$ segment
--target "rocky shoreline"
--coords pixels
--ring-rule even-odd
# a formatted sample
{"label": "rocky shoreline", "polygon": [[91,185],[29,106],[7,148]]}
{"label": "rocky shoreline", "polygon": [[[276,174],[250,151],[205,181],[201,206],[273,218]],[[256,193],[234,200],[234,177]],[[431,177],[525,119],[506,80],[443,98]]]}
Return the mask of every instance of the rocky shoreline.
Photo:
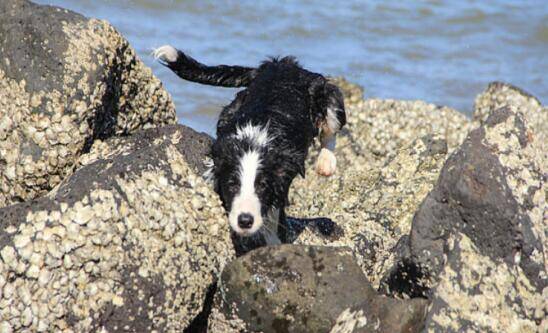
{"label": "rocky shoreline", "polygon": [[[60,8],[37,5],[25,0],[6,0],[0,6],[0,47],[0,332],[50,331],[67,332],[435,332],[545,332],[548,328],[548,278],[546,272],[548,213],[546,202],[548,172],[548,109],[532,96],[512,85],[495,82],[477,97],[472,121],[453,109],[416,101],[364,99],[362,89],[340,78],[332,80],[344,91],[349,124],[339,137],[336,153],[340,164],[336,175],[327,179],[310,172],[292,185],[288,215],[298,218],[331,218],[336,226],[324,231],[319,223],[312,223],[296,233],[293,244],[260,248],[236,259],[226,216],[212,187],[201,177],[211,138],[177,123],[172,99],[122,36],[106,22],[88,18]],[[311,150],[308,171],[317,152]]]}

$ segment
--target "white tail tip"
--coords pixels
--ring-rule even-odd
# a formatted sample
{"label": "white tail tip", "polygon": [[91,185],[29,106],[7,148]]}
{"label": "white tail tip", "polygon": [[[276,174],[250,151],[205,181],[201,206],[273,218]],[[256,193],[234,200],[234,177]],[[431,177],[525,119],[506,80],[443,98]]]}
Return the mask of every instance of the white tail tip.
{"label": "white tail tip", "polygon": [[178,55],[178,53],[177,49],[170,45],[165,45],[155,49],[152,52],[152,56],[157,60],[161,62],[168,63],[169,63],[177,61]]}

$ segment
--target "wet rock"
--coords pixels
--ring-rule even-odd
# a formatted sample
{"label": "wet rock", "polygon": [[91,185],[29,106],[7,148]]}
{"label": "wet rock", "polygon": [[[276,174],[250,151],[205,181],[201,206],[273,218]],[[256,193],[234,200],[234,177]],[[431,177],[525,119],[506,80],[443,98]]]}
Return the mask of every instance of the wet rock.
{"label": "wet rock", "polygon": [[369,165],[365,160],[359,157],[352,163],[340,165],[338,173],[330,178],[323,178],[311,172],[303,179],[295,179],[290,195],[290,205],[288,215],[302,217],[330,217],[336,225],[329,236],[315,224],[310,225],[301,232],[296,240],[296,244],[347,246],[352,249],[358,263],[376,288],[387,270],[392,266],[395,256],[393,249],[401,236],[409,233],[413,215],[422,201],[434,186],[447,155],[447,143],[440,135],[421,137],[399,151],[396,156],[386,161],[384,166]]}
{"label": "wet rock", "polygon": [[128,134],[140,129],[163,124],[174,124],[176,120],[175,110],[170,96],[151,72],[136,56],[135,52],[124,38],[107,22],[94,19],[89,19],[70,11],[56,7],[37,5],[25,0],[5,0],[0,3],[0,58],[0,207],[35,198],[46,193],[73,172],[77,158],[88,150],[94,140],[107,138],[114,135]]}
{"label": "wet rock", "polygon": [[538,141],[518,107],[508,106],[491,112],[483,126],[471,132],[463,144],[446,162],[435,187],[422,204],[414,217],[407,250],[401,251],[402,257],[397,267],[386,280],[387,283],[403,281],[395,276],[408,274],[407,286],[401,291],[401,285],[392,283],[389,289],[393,292],[415,293],[423,291],[433,300],[433,306],[428,315],[427,330],[454,332],[467,328],[476,331],[533,332],[547,315],[545,303],[547,289],[546,258],[546,166],[542,161],[542,143]]}
{"label": "wet rock", "polygon": [[69,332],[120,331],[145,332],[182,331],[200,313],[209,287],[216,280],[224,263],[234,256],[224,212],[217,196],[199,174],[203,168],[201,160],[209,146],[210,138],[182,126],[174,125],[141,131],[127,138],[116,138],[94,144],[89,155],[81,156],[79,169],[44,197],[0,209],[0,321],[7,331],[42,331]]}
{"label": "wet rock", "polygon": [[360,332],[417,332],[422,326],[427,302],[423,300],[397,300],[377,295],[362,272],[348,248],[338,247],[281,245],[281,246],[259,248],[229,263],[224,269],[220,279],[216,301],[209,324],[210,331],[237,332]]}

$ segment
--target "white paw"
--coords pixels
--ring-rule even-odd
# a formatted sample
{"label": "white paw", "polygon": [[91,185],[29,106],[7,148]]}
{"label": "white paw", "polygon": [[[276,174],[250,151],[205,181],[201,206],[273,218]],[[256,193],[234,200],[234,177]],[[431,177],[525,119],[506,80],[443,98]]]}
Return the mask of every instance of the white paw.
{"label": "white paw", "polygon": [[316,172],[320,175],[328,177],[334,174],[336,169],[336,158],[333,152],[325,148],[322,148],[318,157],[316,165]]}
{"label": "white paw", "polygon": [[158,60],[162,62],[169,63],[177,61],[178,55],[178,51],[173,46],[169,45],[165,45],[160,47],[153,50],[152,54],[156,60]]}

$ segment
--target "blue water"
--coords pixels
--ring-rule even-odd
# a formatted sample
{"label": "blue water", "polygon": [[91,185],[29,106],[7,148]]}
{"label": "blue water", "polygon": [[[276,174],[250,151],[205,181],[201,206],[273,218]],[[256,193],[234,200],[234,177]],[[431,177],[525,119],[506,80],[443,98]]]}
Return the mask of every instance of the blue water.
{"label": "blue water", "polygon": [[222,107],[230,101],[236,90],[199,85],[178,79],[173,73],[154,62],[149,54],[152,47],[170,43],[186,51],[200,61],[210,64],[229,64],[256,65],[268,55],[295,55],[306,68],[329,75],[341,75],[364,86],[366,97],[417,99],[453,107],[468,115],[472,112],[474,98],[493,80],[507,81],[528,91],[546,103],[548,96],[548,1],[535,0],[521,1],[403,1],[399,2],[371,1],[248,1],[118,0],[40,0],[36,2],[57,5],[77,11],[87,16],[106,19],[128,38],[146,64],[150,66],[174,97],[181,122],[202,131],[214,132],[216,116]]}

